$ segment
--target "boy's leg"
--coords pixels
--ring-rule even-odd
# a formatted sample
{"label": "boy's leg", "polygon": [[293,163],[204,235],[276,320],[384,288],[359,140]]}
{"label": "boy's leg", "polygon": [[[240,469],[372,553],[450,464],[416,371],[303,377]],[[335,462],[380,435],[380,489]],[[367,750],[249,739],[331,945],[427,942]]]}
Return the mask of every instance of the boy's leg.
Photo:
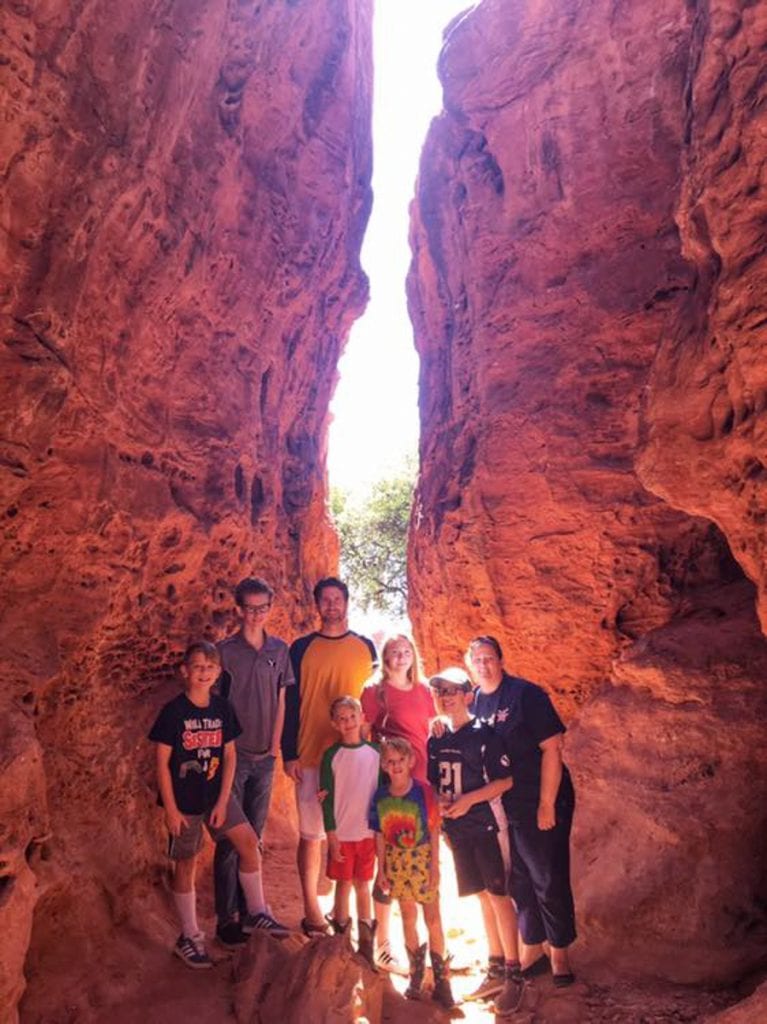
{"label": "boy's leg", "polygon": [[406,948],[411,951],[417,950],[419,944],[419,940],[417,926],[417,905],[415,901],[411,899],[400,899],[398,902],[402,920],[403,930]]}
{"label": "boy's leg", "polygon": [[245,813],[261,842],[263,838],[272,793],[275,759],[271,754],[250,763],[248,776],[243,795],[242,805]]}
{"label": "boy's leg", "polygon": [[172,889],[174,896],[174,901],[181,928],[182,935],[191,938],[197,937],[200,932],[196,914],[195,868],[196,862],[196,854],[188,858],[176,860],[172,881]]}
{"label": "boy's leg", "polygon": [[[238,879],[238,856],[234,847],[226,836],[221,836],[216,843],[214,857],[214,880],[215,906],[217,922],[217,932],[222,939],[229,930],[230,934],[236,930],[229,927],[236,919],[238,910],[242,910],[243,897]],[[232,789],[232,795],[244,810],[243,801],[248,779],[249,765],[238,758]]]}
{"label": "boy's leg", "polygon": [[169,853],[174,862],[174,871],[171,885],[177,914],[180,922],[181,932],[173,951],[188,966],[194,968],[210,968],[212,963],[205,950],[204,939],[200,931],[196,913],[195,871],[196,857],[202,842],[202,817],[187,815],[189,826],[183,829],[180,836],[171,836],[170,841]]}
{"label": "boy's leg", "polygon": [[354,882],[357,915],[358,919],[371,923],[372,918],[372,904],[370,888],[370,881],[362,879],[355,879]]}
{"label": "boy's leg", "polygon": [[[504,957],[507,963],[519,963],[519,953],[517,937],[517,916],[513,904],[507,895],[502,895],[486,892],[482,894],[485,898],[489,911],[489,916],[495,920],[496,931],[501,947],[499,951]],[[483,900],[483,917],[485,904]],[[494,950],[491,954],[498,955]]]}
{"label": "boy's leg", "polygon": [[402,919],[405,942],[410,967],[408,987],[405,992],[405,997],[416,999],[420,997],[423,982],[425,966],[426,944],[419,945],[417,926],[417,905],[414,899],[400,899],[398,901]]}
{"label": "boy's leg", "polygon": [[[504,956],[504,949],[499,932],[495,911],[488,893],[484,891],[478,894],[487,942],[489,959],[496,959]],[[507,898],[507,903],[511,901]]]}
{"label": "boy's leg", "polygon": [[434,953],[444,958],[445,950],[444,934],[439,902],[436,898],[433,902],[421,904],[425,923],[428,931],[430,953]]}
{"label": "boy's leg", "polygon": [[345,879],[335,881],[335,889],[333,915],[335,921],[343,928],[347,925],[350,919],[350,897],[352,886],[352,881]]}
{"label": "boy's leg", "polygon": [[247,906],[247,913],[241,923],[242,930],[247,934],[257,930],[267,931],[275,937],[282,937],[289,934],[289,929],[275,920],[268,912],[264,894],[260,852],[257,837],[250,824],[244,821],[227,828],[228,816],[226,825],[221,829],[237,851],[240,865],[238,875]]}
{"label": "boy's leg", "polygon": [[322,856],[321,843],[325,837],[321,805],[317,797],[319,786],[319,770],[315,768],[302,768],[302,779],[296,785],[296,793],[300,835],[297,852],[297,864],[304,904],[305,924],[316,926],[317,930],[326,930],[326,924],[318,899],[319,882],[322,869]]}

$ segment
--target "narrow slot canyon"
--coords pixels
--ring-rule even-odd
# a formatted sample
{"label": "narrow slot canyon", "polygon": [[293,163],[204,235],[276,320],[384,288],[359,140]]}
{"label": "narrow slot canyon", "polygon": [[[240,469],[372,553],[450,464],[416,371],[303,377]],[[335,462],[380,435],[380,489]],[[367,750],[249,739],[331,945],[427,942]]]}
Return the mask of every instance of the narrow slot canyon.
{"label": "narrow slot canyon", "polygon": [[[483,0],[449,23],[438,65],[444,102],[425,139],[411,211],[408,305],[419,360],[420,453],[408,551],[408,611],[427,672],[461,661],[470,637],[490,633],[502,639],[508,669],[544,686],[567,724],[565,755],[578,792],[571,862],[579,935],[572,954],[579,983],[563,993],[537,988],[517,1024],[759,1024],[767,1018],[767,585],[764,526],[767,506],[766,110],[767,5],[746,0]],[[0,78],[3,95],[3,228],[0,618],[0,1024],[81,1024],[234,1020],[251,1024],[447,1020],[432,1004],[406,1002],[337,942],[255,940],[212,972],[188,972],[167,953],[172,937],[164,842],[147,733],[160,707],[178,691],[178,659],[191,638],[221,639],[236,627],[231,587],[245,575],[265,576],[277,591],[270,631],[289,640],[314,628],[313,584],[339,568],[339,544],[329,519],[326,462],[330,404],[345,343],[370,294],[359,256],[372,204],[373,0],[190,0],[147,4],[11,0],[0,20]],[[293,785],[277,768],[264,868],[275,912],[298,922]],[[493,1020],[492,1011],[466,1006],[467,1020]]]}

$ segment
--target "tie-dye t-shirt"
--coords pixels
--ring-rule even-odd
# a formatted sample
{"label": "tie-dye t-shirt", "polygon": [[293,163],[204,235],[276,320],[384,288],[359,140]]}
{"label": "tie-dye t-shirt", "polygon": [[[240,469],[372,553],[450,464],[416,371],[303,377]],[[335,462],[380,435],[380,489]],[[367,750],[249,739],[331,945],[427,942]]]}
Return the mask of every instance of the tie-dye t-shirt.
{"label": "tie-dye t-shirt", "polygon": [[369,826],[373,831],[382,833],[386,845],[401,849],[411,849],[430,842],[429,832],[438,830],[440,822],[436,800],[430,787],[414,780],[410,790],[403,796],[393,796],[386,785],[379,788],[373,796],[369,816]]}

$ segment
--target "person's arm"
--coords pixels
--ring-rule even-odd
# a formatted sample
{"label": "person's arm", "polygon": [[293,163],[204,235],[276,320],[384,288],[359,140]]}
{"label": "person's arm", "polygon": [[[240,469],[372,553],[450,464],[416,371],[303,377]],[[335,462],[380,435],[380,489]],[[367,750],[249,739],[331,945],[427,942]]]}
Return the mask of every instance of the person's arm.
{"label": "person's arm", "polygon": [[390,884],[385,873],[385,844],[382,832],[375,832],[375,840],[377,863],[377,870],[374,887],[384,893],[390,892]]}
{"label": "person's arm", "polygon": [[452,803],[445,806],[442,810],[443,816],[450,819],[462,817],[476,804],[494,799],[512,787],[514,781],[508,776],[504,778],[494,779],[478,789],[462,794]]}
{"label": "person's arm", "polygon": [[295,683],[286,687],[284,727],[282,731],[281,746],[284,770],[295,783],[301,781],[301,770],[298,758],[298,741],[300,712],[301,664],[302,658],[315,634],[310,634],[293,642],[289,650],[289,656]]}
{"label": "person's arm", "polygon": [[219,796],[210,815],[210,824],[215,828],[220,827],[226,819],[226,813],[234,779],[237,756],[234,740],[230,740],[224,745],[221,787]]}
{"label": "person's arm", "polygon": [[562,750],[563,744],[562,734],[558,733],[541,742],[539,746],[542,752],[540,793],[537,815],[538,829],[543,830],[549,830],[555,827],[556,819],[555,802],[562,778],[563,768]]}
{"label": "person's arm", "polygon": [[440,832],[439,828],[432,828],[429,833],[430,851],[430,887],[438,890],[440,882],[440,864],[439,860],[440,854],[439,844]]}
{"label": "person's arm", "polygon": [[319,782],[322,806],[323,822],[326,833],[335,832],[336,828],[336,822],[334,812],[334,775],[332,767],[332,760],[339,747],[335,745],[324,752],[320,766]]}
{"label": "person's arm", "polygon": [[164,810],[166,824],[171,835],[179,836],[183,828],[188,827],[188,822],[184,815],[179,811],[174,795],[170,770],[170,761],[173,747],[161,742],[156,742],[156,766],[158,786]]}
{"label": "person's arm", "polygon": [[276,758],[279,753],[285,718],[286,694],[286,689],[281,686],[278,697],[278,705],[269,753]]}

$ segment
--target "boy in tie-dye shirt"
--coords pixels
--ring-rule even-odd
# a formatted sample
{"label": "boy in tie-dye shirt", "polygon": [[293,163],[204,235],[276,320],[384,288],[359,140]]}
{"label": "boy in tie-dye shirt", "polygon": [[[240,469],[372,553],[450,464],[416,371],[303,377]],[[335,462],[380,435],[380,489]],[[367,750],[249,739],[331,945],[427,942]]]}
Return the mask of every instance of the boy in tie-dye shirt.
{"label": "boy in tie-dye shirt", "polygon": [[415,757],[409,742],[402,737],[394,737],[381,744],[381,767],[390,781],[376,791],[371,804],[369,826],[375,832],[378,863],[376,886],[399,902],[410,969],[410,982],[405,994],[408,998],[419,999],[423,982],[427,945],[419,943],[417,920],[419,903],[428,932],[428,941],[435,982],[432,998],[448,1010],[454,1003],[447,974],[444,937],[439,904],[439,812],[431,787],[411,778]]}

